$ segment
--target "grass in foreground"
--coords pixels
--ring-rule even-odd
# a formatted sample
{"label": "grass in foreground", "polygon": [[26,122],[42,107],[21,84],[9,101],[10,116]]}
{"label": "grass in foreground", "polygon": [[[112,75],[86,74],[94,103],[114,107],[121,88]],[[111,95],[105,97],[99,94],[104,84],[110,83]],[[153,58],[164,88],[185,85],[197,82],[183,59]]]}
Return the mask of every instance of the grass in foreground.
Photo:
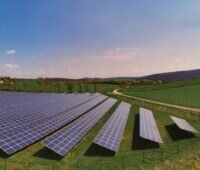
{"label": "grass in foreground", "polygon": [[190,152],[189,152],[183,155],[184,156],[179,156],[178,159],[174,160],[167,160],[161,165],[153,167],[152,170],[167,170],[171,169],[171,170],[175,169],[178,170],[183,169],[184,166],[184,169],[189,170],[200,170],[200,151],[192,151]]}

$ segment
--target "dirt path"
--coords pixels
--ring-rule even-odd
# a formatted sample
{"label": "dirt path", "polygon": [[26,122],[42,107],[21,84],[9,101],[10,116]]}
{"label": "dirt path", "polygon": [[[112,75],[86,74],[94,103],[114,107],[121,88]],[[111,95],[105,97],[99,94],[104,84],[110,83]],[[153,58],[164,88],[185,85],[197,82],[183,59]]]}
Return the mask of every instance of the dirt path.
{"label": "dirt path", "polygon": [[129,98],[141,101],[146,102],[153,104],[157,104],[158,105],[172,108],[179,109],[186,111],[198,113],[200,113],[200,109],[188,107],[182,106],[171,104],[169,104],[165,103],[152,100],[146,99],[141,98],[127,95],[120,92],[118,91],[121,89],[115,89],[114,91],[113,89],[113,94]]}

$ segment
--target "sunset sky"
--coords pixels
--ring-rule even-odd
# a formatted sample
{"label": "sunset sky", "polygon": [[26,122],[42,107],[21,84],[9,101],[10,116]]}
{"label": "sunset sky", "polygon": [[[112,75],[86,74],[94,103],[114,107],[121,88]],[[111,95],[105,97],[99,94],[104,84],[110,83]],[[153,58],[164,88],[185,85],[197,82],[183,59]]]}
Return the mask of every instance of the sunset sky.
{"label": "sunset sky", "polygon": [[64,77],[68,78],[95,77],[138,76],[161,72],[166,72],[179,70],[200,69],[200,0],[92,0],[0,0],[0,76],[6,76],[32,78],[41,76],[46,77]]}

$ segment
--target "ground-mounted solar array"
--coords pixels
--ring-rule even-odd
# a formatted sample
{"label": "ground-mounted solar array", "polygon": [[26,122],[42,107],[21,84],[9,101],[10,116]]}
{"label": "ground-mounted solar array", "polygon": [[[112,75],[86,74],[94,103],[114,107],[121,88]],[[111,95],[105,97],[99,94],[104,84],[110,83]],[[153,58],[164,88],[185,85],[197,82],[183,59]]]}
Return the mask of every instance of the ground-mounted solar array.
{"label": "ground-mounted solar array", "polygon": [[[8,154],[14,153],[29,145],[54,132],[68,123],[73,120],[80,116],[89,110],[94,107],[107,98],[107,97],[98,93],[92,94],[87,93],[85,94],[71,94],[67,95],[61,94],[62,95],[52,94],[48,95],[46,94],[26,94],[25,92],[24,96],[26,100],[14,103],[18,106],[24,103],[24,107],[17,107],[17,109],[14,109],[13,105],[7,105],[5,110],[5,106],[1,107],[3,108],[0,112],[1,117],[0,122],[0,148]],[[30,95],[31,103],[29,100],[29,95]],[[43,99],[41,102],[41,98]]]}
{"label": "ground-mounted solar array", "polygon": [[121,140],[125,127],[127,121],[131,106],[130,104],[123,102],[121,102],[121,103],[110,118],[99,133],[98,134],[93,141],[95,143],[101,146],[116,152],[118,151]]}
{"label": "ground-mounted solar array", "polygon": [[178,118],[174,116],[170,116],[171,118],[180,129],[193,133],[197,134],[200,133],[185,120],[180,118]]}
{"label": "ground-mounted solar array", "polygon": [[92,128],[104,115],[116,102],[116,100],[111,98],[105,101],[90,111],[85,115],[81,117],[73,123],[69,125],[66,129],[64,129],[55,135],[51,137],[43,142],[45,146],[62,156],[66,155]]}
{"label": "ground-mounted solar array", "polygon": [[[94,128],[112,107],[116,104],[117,100],[99,93],[86,93],[58,94],[36,93],[20,93],[0,92],[0,149],[9,155],[17,152],[38,141],[42,140],[41,146],[53,151],[59,155],[64,156],[68,153]],[[122,101],[116,105],[116,109],[110,112],[103,125],[96,133],[90,141],[107,149],[116,152],[118,152],[121,143],[128,118],[131,111],[131,104]],[[142,138],[159,143],[163,143],[162,139],[152,112],[151,110],[140,108],[139,122],[139,136]],[[179,128],[194,133],[198,133],[198,131],[194,128],[185,120],[172,116],[170,116]]]}
{"label": "ground-mounted solar array", "polygon": [[163,143],[163,142],[160,135],[159,131],[154,118],[153,115],[152,111],[147,109],[141,108],[140,109],[140,136],[143,138],[159,143]]}

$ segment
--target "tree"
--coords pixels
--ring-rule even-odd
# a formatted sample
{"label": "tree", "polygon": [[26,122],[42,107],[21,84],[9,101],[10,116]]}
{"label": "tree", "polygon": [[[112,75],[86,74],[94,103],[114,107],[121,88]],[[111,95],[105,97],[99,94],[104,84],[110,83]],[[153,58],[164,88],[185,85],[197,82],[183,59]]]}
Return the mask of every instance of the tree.
{"label": "tree", "polygon": [[82,93],[82,83],[80,81],[78,84],[79,89],[79,93]]}
{"label": "tree", "polygon": [[97,79],[95,77],[94,82],[94,91],[97,92]]}
{"label": "tree", "polygon": [[22,90],[26,91],[27,84],[25,80],[23,82],[23,87],[24,89]]}
{"label": "tree", "polygon": [[4,84],[3,85],[5,86],[5,90],[9,91],[10,89],[11,83],[10,79],[4,79]]}
{"label": "tree", "polygon": [[52,81],[50,85],[52,90],[50,91],[55,92],[57,91],[57,85],[55,81]]}
{"label": "tree", "polygon": [[17,81],[14,77],[12,80],[14,88],[14,91],[18,90],[17,89]]}
{"label": "tree", "polygon": [[72,83],[68,83],[67,86],[68,92],[71,93],[73,92],[73,84]]}
{"label": "tree", "polygon": [[85,85],[85,91],[88,92],[89,92],[89,87],[87,82],[83,85]]}
{"label": "tree", "polygon": [[44,83],[43,79],[45,78],[40,77],[38,78],[37,79],[37,83],[39,86],[40,87],[40,91],[42,91],[43,81]]}

